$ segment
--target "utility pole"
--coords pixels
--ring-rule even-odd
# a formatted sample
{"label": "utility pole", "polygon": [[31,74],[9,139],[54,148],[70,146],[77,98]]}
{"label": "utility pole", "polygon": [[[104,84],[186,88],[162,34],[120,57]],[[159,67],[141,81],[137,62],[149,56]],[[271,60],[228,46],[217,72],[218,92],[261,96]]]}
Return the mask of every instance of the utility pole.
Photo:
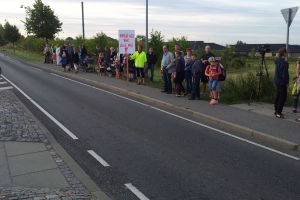
{"label": "utility pole", "polygon": [[145,41],[146,45],[145,43],[146,47],[145,51],[147,54],[148,50],[148,0],[146,0],[146,34]]}
{"label": "utility pole", "polygon": [[[27,32],[27,36],[28,50],[28,58],[30,55],[30,49],[29,44],[28,31],[25,32]],[[22,8],[26,9],[25,10],[25,20],[27,20],[27,15],[26,8],[23,4],[19,7]]]}
{"label": "utility pole", "polygon": [[81,2],[82,14],[82,28],[83,34],[82,35],[83,39],[85,39],[85,35],[84,24],[84,9],[83,2]]}

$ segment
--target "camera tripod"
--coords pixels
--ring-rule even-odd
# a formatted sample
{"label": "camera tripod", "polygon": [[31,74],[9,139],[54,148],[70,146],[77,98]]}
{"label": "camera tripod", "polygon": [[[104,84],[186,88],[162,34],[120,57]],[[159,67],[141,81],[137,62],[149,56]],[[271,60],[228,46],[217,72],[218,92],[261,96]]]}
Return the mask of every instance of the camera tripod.
{"label": "camera tripod", "polygon": [[259,63],[256,75],[256,80],[254,81],[250,97],[248,104],[249,107],[250,105],[250,103],[252,99],[253,94],[255,90],[257,82],[258,82],[258,94],[257,97],[259,102],[260,94],[261,85],[263,73],[264,69],[266,73],[266,75],[268,78],[269,80],[269,73],[266,65],[265,58],[265,52],[261,52],[260,60]]}

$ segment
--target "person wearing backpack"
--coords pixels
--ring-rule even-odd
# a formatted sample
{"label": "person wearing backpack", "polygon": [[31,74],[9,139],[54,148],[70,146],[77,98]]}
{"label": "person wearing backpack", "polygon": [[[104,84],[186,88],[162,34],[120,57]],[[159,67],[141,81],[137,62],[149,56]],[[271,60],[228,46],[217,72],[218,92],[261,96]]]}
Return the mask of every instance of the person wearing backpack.
{"label": "person wearing backpack", "polygon": [[210,57],[208,60],[208,62],[211,64],[207,66],[205,70],[205,75],[209,77],[209,81],[210,91],[212,99],[211,98],[210,104],[213,105],[218,103],[216,91],[216,87],[219,81],[219,75],[221,74],[221,70],[219,66],[218,68],[216,61],[214,57]]}
{"label": "person wearing backpack", "polygon": [[220,62],[221,61],[221,57],[215,57],[215,58],[217,65],[221,70],[221,74],[219,76],[219,81],[216,87],[217,96],[217,100],[221,99],[220,98],[221,90],[222,82],[225,81],[226,77],[226,70],[222,65]]}

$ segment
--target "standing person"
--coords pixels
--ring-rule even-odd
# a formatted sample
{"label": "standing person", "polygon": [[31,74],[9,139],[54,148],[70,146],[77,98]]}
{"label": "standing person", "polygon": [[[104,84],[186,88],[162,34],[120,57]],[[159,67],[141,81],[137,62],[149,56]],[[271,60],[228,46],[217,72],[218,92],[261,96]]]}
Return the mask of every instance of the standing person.
{"label": "standing person", "polygon": [[211,105],[217,104],[218,102],[216,90],[216,87],[219,81],[219,75],[221,74],[221,70],[219,66],[218,66],[214,57],[210,57],[208,60],[210,64],[210,65],[207,66],[205,71],[205,75],[209,77],[209,81],[210,93],[212,98],[210,102]]}
{"label": "standing person", "polygon": [[60,57],[61,59],[60,55],[61,45],[60,47],[57,43],[56,54],[56,56],[57,60],[56,58],[57,64],[58,66],[60,62]]}
{"label": "standing person", "polygon": [[56,47],[52,42],[51,49],[51,54],[56,54]]}
{"label": "standing person", "polygon": [[185,67],[185,63],[184,59],[181,55],[181,53],[180,51],[176,51],[175,54],[175,74],[176,72],[175,79],[175,83],[178,84],[178,91],[176,97],[181,97],[181,91],[185,92],[184,93],[184,96],[186,96],[186,91],[182,83],[184,79],[185,73],[184,71]]}
{"label": "standing person", "polygon": [[62,65],[62,69],[65,73],[66,72],[66,68],[65,70],[67,62],[67,57],[65,52],[63,51],[60,62]]}
{"label": "standing person", "polygon": [[192,49],[191,48],[187,48],[186,51],[187,55],[185,57],[184,55],[184,60],[189,59],[189,63],[192,63]]}
{"label": "standing person", "polygon": [[124,78],[123,77],[124,68],[123,61],[124,57],[123,59],[123,54],[120,54],[119,49],[120,48],[117,48],[116,57],[115,55],[115,60],[119,60],[120,64],[120,70],[119,68],[120,77]]}
{"label": "standing person", "polygon": [[197,97],[199,101],[200,99],[200,89],[199,87],[200,81],[202,70],[202,65],[200,61],[200,60],[197,59],[197,55],[196,54],[192,54],[192,62],[193,60],[192,67],[192,73],[193,77],[192,88],[192,93],[191,97],[187,100],[195,100],[195,97]]}
{"label": "standing person", "polygon": [[44,53],[45,59],[44,63],[48,63],[48,62],[50,58],[50,49],[48,45],[47,43],[44,48],[43,55]]}
{"label": "standing person", "polygon": [[100,52],[101,54],[101,49],[99,45],[96,45],[94,56],[99,56]]}
{"label": "standing person", "polygon": [[205,94],[206,88],[206,84],[208,83],[208,79],[209,79],[205,74],[206,67],[209,65],[208,59],[211,57],[215,57],[214,54],[213,54],[210,52],[211,50],[210,46],[207,45],[205,48],[205,52],[207,52],[201,57],[202,67],[202,76],[201,74],[202,89],[201,94]]}
{"label": "standing person", "polygon": [[104,54],[102,53],[100,53],[98,59],[99,72],[100,76],[104,76]]}
{"label": "standing person", "polygon": [[[299,96],[298,92],[300,91],[297,91],[297,94],[294,95],[293,104],[293,113],[297,113],[298,102]],[[296,78],[298,79],[294,80],[298,82],[298,86],[299,88],[300,80],[299,82],[300,68],[300,56],[297,60],[296,67]]]}
{"label": "standing person", "polygon": [[[221,93],[222,81],[219,79],[218,83],[216,87],[217,96],[217,100],[221,99],[220,98]],[[222,72],[222,68],[223,70],[224,68],[220,62],[221,61],[221,57],[215,57],[215,58],[218,68],[219,66]]]}
{"label": "standing person", "polygon": [[276,65],[275,69],[274,84],[275,82],[277,88],[275,100],[274,105],[275,111],[274,115],[278,118],[285,119],[285,117],[282,113],[283,107],[287,97],[287,89],[289,85],[289,75],[288,70],[289,66],[288,62],[285,61],[286,55],[287,57],[288,52],[286,48],[283,47],[278,50],[278,57],[275,61],[275,65]]}
{"label": "standing person", "polygon": [[113,63],[117,55],[117,53],[116,53],[114,48],[112,46],[110,49],[110,63]]}
{"label": "standing person", "polygon": [[76,47],[73,47],[72,62],[74,66],[75,72],[77,75],[78,71],[79,57],[79,55],[75,48]]}
{"label": "standing person", "polygon": [[180,51],[181,53],[181,57],[185,58],[183,57],[185,56],[183,51],[180,50],[180,45],[181,44],[177,43],[175,45],[175,52]]}
{"label": "standing person", "polygon": [[138,51],[136,51],[131,57],[130,55],[130,60],[135,60],[135,66],[137,70],[137,84],[140,85],[140,73],[142,76],[142,84],[145,85],[145,80],[144,67],[146,66],[147,60],[146,54],[143,50],[143,46],[139,44],[138,47]]}
{"label": "standing person", "polygon": [[192,92],[192,72],[191,68],[192,68],[191,64],[193,61],[186,57],[185,60],[185,70],[184,68],[185,74],[186,89],[186,93],[183,95],[187,95],[188,93],[191,94]]}
{"label": "standing person", "polygon": [[144,71],[144,73],[148,73],[147,72],[149,68],[151,70],[150,83],[153,83],[154,71],[154,67],[157,61],[157,57],[155,53],[154,54],[153,49],[151,46],[148,50],[149,52],[147,54],[147,63],[146,67]]}
{"label": "standing person", "polygon": [[85,72],[87,67],[86,58],[86,57],[88,54],[87,50],[84,44],[82,46],[81,52],[82,66],[82,71]]}
{"label": "standing person", "polygon": [[162,63],[162,67],[164,83],[164,90],[160,92],[171,94],[172,92],[172,88],[171,75],[173,71],[174,61],[174,54],[171,52],[169,52],[169,47],[167,44],[163,45],[163,52]]}
{"label": "standing person", "polygon": [[73,53],[73,47],[72,43],[70,43],[67,49],[68,50],[68,54],[67,57],[69,61],[69,70],[70,72],[72,68],[73,70],[73,61],[72,63],[73,57],[72,59]]}

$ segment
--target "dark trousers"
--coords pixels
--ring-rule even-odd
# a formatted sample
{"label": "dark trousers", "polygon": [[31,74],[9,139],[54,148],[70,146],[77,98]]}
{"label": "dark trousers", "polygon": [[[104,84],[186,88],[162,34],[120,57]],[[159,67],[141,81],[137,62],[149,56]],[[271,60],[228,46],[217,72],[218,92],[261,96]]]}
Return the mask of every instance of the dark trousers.
{"label": "dark trousers", "polygon": [[181,95],[181,91],[183,91],[185,93],[186,91],[182,83],[183,83],[184,78],[185,74],[184,70],[183,72],[176,72],[176,81],[177,79],[176,83],[178,84],[178,95]]}
{"label": "dark trousers", "polygon": [[200,98],[200,89],[199,84],[200,86],[200,81],[201,75],[199,74],[194,76],[193,75],[192,89],[192,93],[191,98],[195,98],[196,97]]}
{"label": "dark trousers", "polygon": [[168,73],[168,71],[164,66],[163,71],[164,87],[164,91],[168,92],[172,92],[172,86],[171,77],[171,73]]}
{"label": "dark trousers", "polygon": [[145,78],[144,68],[136,68],[137,72],[137,76],[139,79],[140,75],[141,73],[142,78]]}
{"label": "dark trousers", "polygon": [[154,64],[147,64],[145,69],[144,72],[145,73],[147,73],[148,69],[152,70],[151,71],[150,81],[154,82],[153,81],[154,71]]}
{"label": "dark trousers", "polygon": [[287,97],[287,86],[285,85],[276,85],[277,87],[276,95],[274,104],[275,112],[278,114],[282,114],[282,110]]}

